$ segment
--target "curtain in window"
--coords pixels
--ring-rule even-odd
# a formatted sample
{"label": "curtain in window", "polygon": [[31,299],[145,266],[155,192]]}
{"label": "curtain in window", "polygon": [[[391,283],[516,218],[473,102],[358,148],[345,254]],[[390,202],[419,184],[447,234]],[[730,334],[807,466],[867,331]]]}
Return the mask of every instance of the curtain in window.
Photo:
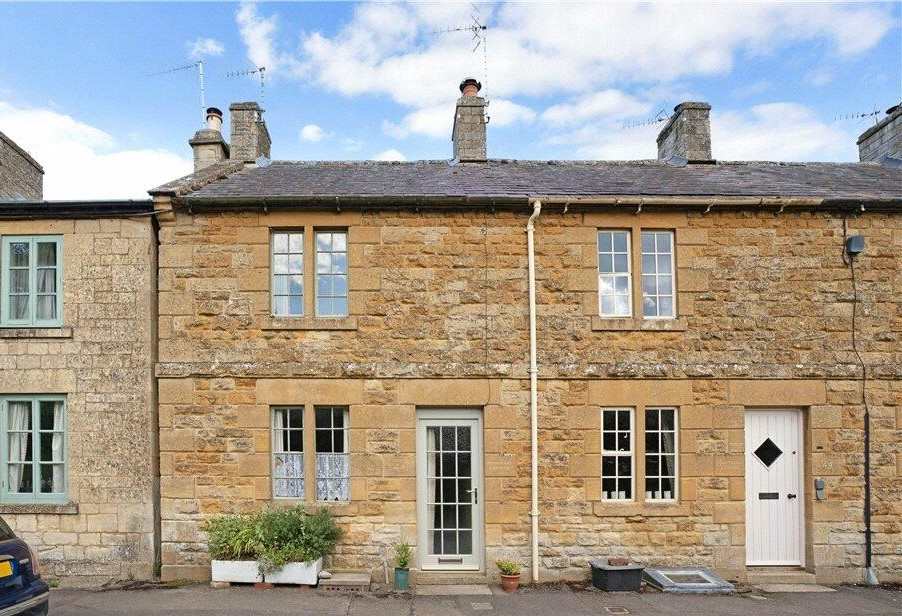
{"label": "curtain in window", "polygon": [[342,501],[349,500],[349,456],[345,453],[316,453],[317,475],[317,496],[319,500],[330,501]]}
{"label": "curtain in window", "polygon": [[60,400],[54,403],[53,420],[53,427],[54,433],[52,437],[51,450],[52,462],[57,463],[52,466],[52,485],[51,492],[56,493],[60,493],[64,491],[64,482],[63,447],[64,445],[63,404]]}
{"label": "curtain in window", "polygon": [[[13,401],[8,403],[8,409],[9,451],[8,456],[9,462],[25,462],[29,441],[31,437],[30,427],[31,411],[31,403],[27,401]],[[8,467],[10,491],[18,493],[24,490],[28,482],[25,472],[26,467],[31,472],[31,464],[9,464]]]}

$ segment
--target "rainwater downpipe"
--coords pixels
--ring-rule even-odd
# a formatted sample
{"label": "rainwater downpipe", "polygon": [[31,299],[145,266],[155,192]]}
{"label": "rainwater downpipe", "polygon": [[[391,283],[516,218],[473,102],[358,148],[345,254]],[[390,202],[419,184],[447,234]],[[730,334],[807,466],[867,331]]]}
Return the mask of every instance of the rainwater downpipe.
{"label": "rainwater downpipe", "polygon": [[526,227],[527,238],[528,270],[530,362],[529,366],[530,386],[531,454],[531,509],[529,514],[531,518],[532,580],[536,584],[539,580],[539,513],[538,490],[538,422],[537,399],[537,361],[536,338],[536,292],[535,271],[534,222],[540,214],[542,205],[540,199],[532,202],[533,210]]}

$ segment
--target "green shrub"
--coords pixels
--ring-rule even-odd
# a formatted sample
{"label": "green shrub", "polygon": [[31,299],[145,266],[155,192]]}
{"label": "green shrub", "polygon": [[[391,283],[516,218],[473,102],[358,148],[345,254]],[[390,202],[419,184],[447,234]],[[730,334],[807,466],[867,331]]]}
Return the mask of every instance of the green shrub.
{"label": "green shrub", "polygon": [[341,536],[329,510],[323,509],[310,513],[306,512],[302,505],[287,509],[273,508],[254,514],[223,515],[212,518],[205,523],[204,529],[207,533],[211,558],[219,560],[258,560],[261,573],[279,569],[289,562],[309,562],[314,561],[330,553]]}
{"label": "green shrub", "polygon": [[408,543],[404,542],[395,545],[394,548],[396,557],[397,567],[401,569],[405,569],[409,568],[409,565],[412,554],[412,548]]}
{"label": "green shrub", "polygon": [[501,573],[504,575],[519,575],[521,571],[521,565],[515,561],[502,559],[496,561],[496,565]]}

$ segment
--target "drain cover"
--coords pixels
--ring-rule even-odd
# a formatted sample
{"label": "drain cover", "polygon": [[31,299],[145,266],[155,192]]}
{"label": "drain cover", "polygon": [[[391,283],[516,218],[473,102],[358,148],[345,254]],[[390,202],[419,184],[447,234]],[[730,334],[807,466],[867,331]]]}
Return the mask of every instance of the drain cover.
{"label": "drain cover", "polygon": [[489,603],[475,602],[471,604],[473,611],[480,611],[493,610],[493,606]]}
{"label": "drain cover", "polygon": [[626,615],[631,614],[627,608],[619,606],[611,606],[607,607],[603,607],[607,614],[622,615]]}

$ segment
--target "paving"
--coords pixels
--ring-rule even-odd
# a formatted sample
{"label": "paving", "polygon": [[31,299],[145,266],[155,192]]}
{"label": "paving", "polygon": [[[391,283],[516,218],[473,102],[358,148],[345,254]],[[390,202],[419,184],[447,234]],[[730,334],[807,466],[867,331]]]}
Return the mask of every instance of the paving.
{"label": "paving", "polygon": [[70,589],[54,589],[51,596],[51,616],[107,616],[125,614],[132,616],[182,615],[195,616],[291,615],[296,616],[453,616],[480,615],[515,616],[601,616],[614,615],[655,616],[899,616],[902,612],[902,589],[842,587],[831,593],[766,593],[759,590],[726,596],[695,596],[663,594],[658,592],[611,593],[560,586],[525,588],[514,594],[505,594],[497,587],[490,587],[491,594],[451,595],[336,594],[305,588],[278,587],[269,591],[244,587],[212,589],[207,586],[188,586],[183,588],[102,592]]}

